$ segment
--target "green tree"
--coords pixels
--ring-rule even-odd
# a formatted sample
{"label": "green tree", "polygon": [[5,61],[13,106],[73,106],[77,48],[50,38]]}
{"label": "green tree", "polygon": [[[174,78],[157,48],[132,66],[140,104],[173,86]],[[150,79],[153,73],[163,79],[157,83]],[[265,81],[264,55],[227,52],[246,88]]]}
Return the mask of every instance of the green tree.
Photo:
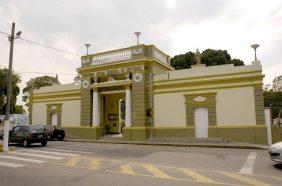
{"label": "green tree", "polygon": [[26,102],[28,98],[29,94],[32,89],[38,89],[42,87],[49,86],[56,84],[60,84],[57,77],[58,76],[54,77],[45,75],[45,76],[33,78],[29,80],[26,84],[26,86],[23,90],[23,94],[24,94],[22,98],[23,101]]}
{"label": "green tree", "polygon": [[[202,64],[206,64],[206,66],[211,66],[229,64],[234,64],[235,66],[239,66],[244,65],[244,62],[242,60],[234,58],[232,60],[230,54],[228,54],[227,50],[221,50],[207,49],[203,51],[201,55],[201,62]],[[171,60],[171,64],[176,70],[183,69],[191,68],[191,65],[195,64],[195,53],[190,51],[186,53],[174,56]]]}
{"label": "green tree", "polygon": [[26,112],[22,105],[16,105],[15,108],[14,114],[26,114]]}
{"label": "green tree", "polygon": [[274,91],[278,91],[282,92],[282,75],[278,76],[273,80],[273,84],[272,87],[273,85],[273,89]]}
{"label": "green tree", "polygon": [[191,52],[188,52],[184,54],[177,55],[172,58],[170,62],[171,64],[176,70],[183,69],[191,68],[191,64],[192,65],[196,63],[195,60],[195,53],[194,53],[190,51]]}
{"label": "green tree", "polygon": [[[7,85],[8,69],[4,67],[0,67],[0,113],[1,115],[5,114],[6,103],[5,105],[4,103],[4,98],[6,94],[7,96]],[[12,78],[12,87],[11,98],[10,109],[10,113],[14,113],[17,99],[18,94],[19,96],[20,89],[18,85],[21,81],[20,76],[19,74],[13,73]]]}
{"label": "green tree", "polygon": [[282,75],[279,75],[281,76],[277,76],[273,81],[273,84],[271,89],[264,89],[263,96],[264,94],[264,105],[267,107],[271,107],[273,119],[276,118],[282,118]]}

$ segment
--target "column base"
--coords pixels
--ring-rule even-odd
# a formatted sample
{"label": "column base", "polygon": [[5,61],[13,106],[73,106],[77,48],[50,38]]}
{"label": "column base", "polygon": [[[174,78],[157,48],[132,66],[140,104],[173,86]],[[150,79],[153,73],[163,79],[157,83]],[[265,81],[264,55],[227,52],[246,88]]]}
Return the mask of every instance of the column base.
{"label": "column base", "polygon": [[126,141],[143,141],[150,137],[150,128],[142,127],[125,127],[127,128],[123,128],[122,137],[123,140]]}
{"label": "column base", "polygon": [[79,139],[94,140],[98,140],[102,135],[102,128],[100,127],[86,127],[83,126],[79,127],[62,127],[65,131],[66,138],[69,139]]}

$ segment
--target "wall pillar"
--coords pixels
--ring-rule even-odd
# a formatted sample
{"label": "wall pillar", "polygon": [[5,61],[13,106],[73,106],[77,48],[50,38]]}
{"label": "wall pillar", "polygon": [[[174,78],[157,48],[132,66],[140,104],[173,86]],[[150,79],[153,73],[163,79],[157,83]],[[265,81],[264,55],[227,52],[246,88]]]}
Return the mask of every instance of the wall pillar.
{"label": "wall pillar", "polygon": [[126,98],[125,103],[126,101],[125,116],[125,126],[127,127],[131,127],[132,123],[132,116],[131,101],[131,88],[129,84],[127,87],[126,85]]}
{"label": "wall pillar", "polygon": [[93,107],[92,122],[92,126],[95,127],[100,126],[100,117],[99,102],[99,93],[97,88],[94,88],[93,91]]}

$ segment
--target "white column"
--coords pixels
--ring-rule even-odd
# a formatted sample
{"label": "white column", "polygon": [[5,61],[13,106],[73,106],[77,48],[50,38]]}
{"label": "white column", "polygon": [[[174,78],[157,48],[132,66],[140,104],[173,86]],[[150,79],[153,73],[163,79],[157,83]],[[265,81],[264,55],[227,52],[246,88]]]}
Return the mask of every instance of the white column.
{"label": "white column", "polygon": [[100,119],[99,104],[99,95],[98,90],[94,88],[93,91],[93,110],[92,121],[92,125],[93,127],[101,125],[100,124]]}
{"label": "white column", "polygon": [[127,86],[126,89],[126,98],[125,103],[126,101],[125,116],[125,126],[127,127],[131,127],[132,123],[132,119],[131,106],[131,91],[130,86]]}

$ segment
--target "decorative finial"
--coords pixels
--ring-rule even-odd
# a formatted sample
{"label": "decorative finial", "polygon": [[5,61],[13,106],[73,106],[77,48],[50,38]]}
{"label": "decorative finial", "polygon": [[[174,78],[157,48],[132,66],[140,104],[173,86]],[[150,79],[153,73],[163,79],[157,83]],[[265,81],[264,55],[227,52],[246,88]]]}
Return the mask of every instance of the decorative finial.
{"label": "decorative finial", "polygon": [[139,45],[139,37],[141,34],[141,32],[135,32],[134,34],[136,35],[137,39],[137,45]]}
{"label": "decorative finial", "polygon": [[257,44],[254,44],[250,46],[254,49],[255,53],[255,61],[257,61],[256,49],[261,45]]}
{"label": "decorative finial", "polygon": [[91,45],[92,44],[85,44],[85,45],[87,49],[87,56],[88,54],[88,50]]}
{"label": "decorative finial", "polygon": [[197,48],[196,51],[195,55],[196,65],[201,65],[201,54]]}

